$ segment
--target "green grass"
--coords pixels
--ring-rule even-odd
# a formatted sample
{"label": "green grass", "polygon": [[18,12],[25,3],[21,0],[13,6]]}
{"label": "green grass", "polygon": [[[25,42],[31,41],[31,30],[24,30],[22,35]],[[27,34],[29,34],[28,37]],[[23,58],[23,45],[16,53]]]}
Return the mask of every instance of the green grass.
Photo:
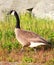
{"label": "green grass", "polygon": [[[38,34],[47,40],[51,42],[53,48],[54,46],[54,20],[48,19],[46,19],[36,18],[30,15],[30,13],[24,13],[26,14],[21,14],[20,17],[20,21],[21,29],[28,30],[29,30]],[[16,18],[15,20],[14,16],[6,16],[4,21],[2,23],[0,20],[0,47],[1,48],[5,51],[3,52],[7,52],[8,54],[12,52],[14,50],[17,52],[15,53],[19,52],[20,48],[21,50],[21,46],[17,40],[16,40],[14,31],[16,22]],[[23,58],[21,59],[23,63],[25,62],[29,63],[33,62],[37,62],[39,60],[37,59],[33,60],[35,59],[32,57],[31,58],[32,54],[35,55],[32,53],[32,49],[30,49],[31,54],[30,57],[26,55],[23,55]],[[50,59],[47,63],[46,61],[46,65],[49,65],[49,62],[52,63],[52,65],[54,64],[54,59],[52,60]],[[9,57],[7,57],[9,61],[12,61],[12,58],[8,56]],[[2,56],[0,56],[1,59],[0,60],[2,59]],[[26,54],[28,53],[27,51]],[[2,53],[2,50],[0,49],[1,50]],[[14,59],[14,61],[15,61],[15,60]],[[51,61],[52,61],[53,62],[51,62]]]}

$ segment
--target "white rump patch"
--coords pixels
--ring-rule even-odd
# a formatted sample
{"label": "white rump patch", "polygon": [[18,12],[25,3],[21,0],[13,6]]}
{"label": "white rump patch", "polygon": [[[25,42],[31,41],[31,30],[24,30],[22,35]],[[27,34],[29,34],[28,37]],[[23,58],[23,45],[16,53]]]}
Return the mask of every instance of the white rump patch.
{"label": "white rump patch", "polygon": [[46,45],[44,43],[36,42],[31,42],[30,46],[28,47],[32,47],[30,48],[35,47],[42,45]]}
{"label": "white rump patch", "polygon": [[13,15],[14,15],[15,11],[14,11],[10,14]]}

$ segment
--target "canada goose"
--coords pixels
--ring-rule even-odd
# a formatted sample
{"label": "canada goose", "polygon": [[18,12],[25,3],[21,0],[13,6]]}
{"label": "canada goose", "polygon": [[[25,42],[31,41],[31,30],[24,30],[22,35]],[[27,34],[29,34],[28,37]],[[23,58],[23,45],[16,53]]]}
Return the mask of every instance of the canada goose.
{"label": "canada goose", "polygon": [[28,8],[30,9],[25,9],[27,10],[31,12],[32,12],[33,8]]}
{"label": "canada goose", "polygon": [[16,19],[16,24],[15,31],[16,39],[21,43],[23,47],[28,47],[26,46],[33,48],[31,47],[36,47],[40,45],[48,45],[48,41],[47,41],[37,34],[33,33],[35,32],[27,31],[20,29],[20,21],[19,16],[15,10],[11,10],[8,14],[14,15]]}

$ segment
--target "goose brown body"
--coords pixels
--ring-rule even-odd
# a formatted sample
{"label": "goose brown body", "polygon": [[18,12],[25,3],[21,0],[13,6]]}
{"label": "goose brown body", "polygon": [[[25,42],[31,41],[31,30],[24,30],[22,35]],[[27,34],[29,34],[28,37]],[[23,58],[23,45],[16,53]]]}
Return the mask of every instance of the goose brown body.
{"label": "goose brown body", "polygon": [[30,31],[26,31],[19,29],[15,28],[15,34],[18,41],[24,46],[28,46],[32,43],[30,42],[34,42],[34,44],[39,43],[44,43],[39,45],[46,45],[48,42],[37,34],[34,33]]}

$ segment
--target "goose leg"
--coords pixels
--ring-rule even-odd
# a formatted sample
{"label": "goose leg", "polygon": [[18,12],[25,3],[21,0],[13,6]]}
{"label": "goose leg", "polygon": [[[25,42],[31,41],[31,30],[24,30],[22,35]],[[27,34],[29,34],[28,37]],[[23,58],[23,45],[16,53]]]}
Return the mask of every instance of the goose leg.
{"label": "goose leg", "polygon": [[21,49],[22,53],[24,50],[23,46]]}
{"label": "goose leg", "polygon": [[21,52],[24,52],[25,51],[23,46],[21,49]]}
{"label": "goose leg", "polygon": [[34,51],[36,54],[37,50],[34,46]]}

